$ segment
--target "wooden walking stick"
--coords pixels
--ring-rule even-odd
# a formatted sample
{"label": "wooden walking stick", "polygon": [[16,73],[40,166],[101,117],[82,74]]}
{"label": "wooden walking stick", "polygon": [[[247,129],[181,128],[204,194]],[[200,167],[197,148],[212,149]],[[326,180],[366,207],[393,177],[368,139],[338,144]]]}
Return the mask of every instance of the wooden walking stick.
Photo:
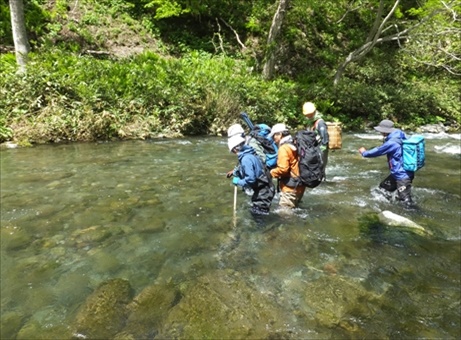
{"label": "wooden walking stick", "polygon": [[236,227],[236,216],[237,200],[237,186],[234,186],[234,196],[233,213],[233,219],[234,227]]}

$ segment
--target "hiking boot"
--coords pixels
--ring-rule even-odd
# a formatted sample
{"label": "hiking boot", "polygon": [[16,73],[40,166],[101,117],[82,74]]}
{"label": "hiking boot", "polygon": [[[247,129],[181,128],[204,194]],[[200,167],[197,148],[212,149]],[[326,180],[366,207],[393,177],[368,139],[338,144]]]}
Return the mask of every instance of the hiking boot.
{"label": "hiking boot", "polygon": [[260,208],[256,207],[253,206],[250,210],[253,215],[269,215],[269,209]]}
{"label": "hiking boot", "polygon": [[378,187],[378,192],[384,196],[387,200],[391,201],[393,197],[393,192],[392,192],[380,187]]}
{"label": "hiking boot", "polygon": [[400,201],[404,208],[406,209],[413,210],[417,208],[417,206],[415,202],[410,198],[407,198],[407,199]]}

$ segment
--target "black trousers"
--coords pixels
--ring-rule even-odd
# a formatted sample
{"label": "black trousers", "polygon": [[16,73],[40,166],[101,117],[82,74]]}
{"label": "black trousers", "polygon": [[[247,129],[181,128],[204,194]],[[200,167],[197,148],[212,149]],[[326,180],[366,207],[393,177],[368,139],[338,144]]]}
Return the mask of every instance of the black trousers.
{"label": "black trousers", "polygon": [[397,189],[398,198],[399,200],[409,202],[407,201],[412,201],[411,192],[413,177],[407,179],[397,180],[391,175],[387,176],[379,185],[379,187],[389,192],[393,192]]}
{"label": "black trousers", "polygon": [[256,212],[260,211],[263,212],[268,212],[272,201],[275,195],[275,186],[273,185],[272,178],[264,174],[258,178],[256,185],[252,187],[254,191],[251,200],[253,204],[252,210]]}

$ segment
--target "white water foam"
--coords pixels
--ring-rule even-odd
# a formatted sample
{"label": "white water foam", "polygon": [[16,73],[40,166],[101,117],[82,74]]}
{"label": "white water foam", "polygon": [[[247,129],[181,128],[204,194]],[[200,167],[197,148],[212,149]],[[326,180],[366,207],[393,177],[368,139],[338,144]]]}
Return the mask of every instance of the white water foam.
{"label": "white water foam", "polygon": [[461,196],[456,194],[448,194],[444,191],[442,190],[432,189],[421,187],[416,187],[412,190],[416,193],[426,194],[426,195],[434,197],[436,195],[444,196],[445,195],[449,195],[453,198],[457,198],[457,199],[461,198]]}
{"label": "white water foam", "polygon": [[344,181],[348,179],[348,177],[342,176],[335,176],[330,180],[327,181],[332,182],[339,182]]}
{"label": "white water foam", "polygon": [[446,153],[450,154],[457,155],[461,154],[461,145],[454,145],[450,143],[448,143],[442,146],[436,146],[434,147],[435,151],[436,151],[440,153]]}
{"label": "white water foam", "polygon": [[443,132],[435,134],[436,133],[423,133],[420,135],[424,136],[425,139],[445,139],[449,138],[452,139],[461,140],[461,134],[450,134]]}
{"label": "white water foam", "polygon": [[354,137],[356,137],[360,139],[375,140],[382,140],[382,135],[376,134],[354,134]]}
{"label": "white water foam", "polygon": [[[428,140],[439,139],[450,139],[461,140],[461,134],[452,134],[454,133],[449,134],[444,132],[438,133],[420,133],[408,132],[402,131],[409,137],[412,135],[420,135],[424,136],[424,138]],[[360,139],[375,140],[380,140],[384,137],[378,134],[369,133],[371,134],[362,133],[364,134],[354,134],[354,137],[356,137]]]}

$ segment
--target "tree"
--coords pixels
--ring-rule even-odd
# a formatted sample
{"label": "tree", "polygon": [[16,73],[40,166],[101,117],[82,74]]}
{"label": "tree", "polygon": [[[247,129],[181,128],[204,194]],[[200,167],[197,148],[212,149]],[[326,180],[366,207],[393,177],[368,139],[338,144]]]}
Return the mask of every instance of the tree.
{"label": "tree", "polygon": [[11,19],[12,28],[16,59],[20,69],[20,72],[25,72],[27,62],[28,54],[30,51],[30,47],[27,36],[25,24],[24,13],[24,7],[23,0],[9,0],[10,7]]}
{"label": "tree", "polygon": [[453,75],[457,76],[461,76],[461,17],[459,16],[461,12],[461,2],[449,1],[450,2],[438,1],[428,2],[425,7],[418,9],[412,9],[411,14],[418,18],[423,19],[428,13],[432,18],[422,25],[414,29],[405,44],[401,46],[405,54],[406,61],[416,67],[420,66],[443,70]]}
{"label": "tree", "polygon": [[286,9],[289,3],[289,0],[280,0],[278,7],[274,15],[268,36],[267,43],[266,57],[266,61],[263,68],[263,77],[266,79],[271,79],[273,75],[275,66],[276,58],[276,41],[279,35],[281,28],[285,15]]}
{"label": "tree", "polygon": [[[429,44],[439,44],[439,47],[433,49],[432,56],[440,60],[450,59],[450,62],[444,62],[440,66],[453,72],[452,61],[457,61],[459,65],[460,55],[459,56],[460,37],[459,19],[455,8],[460,7],[457,0],[453,0],[446,3],[438,0],[427,1],[425,5],[417,9],[412,9],[408,12],[414,15],[416,20],[407,21],[402,19],[397,18],[395,14],[401,0],[395,0],[392,6],[384,17],[385,7],[386,0],[380,0],[373,25],[364,44],[350,53],[338,68],[334,77],[334,85],[338,84],[345,70],[350,63],[355,62],[361,59],[373,49],[377,44],[385,42],[396,41],[403,51],[407,50],[411,53],[418,52],[421,57],[421,52],[426,53],[424,59],[428,59]],[[436,17],[445,14],[453,18],[448,25],[440,25],[440,19],[438,25]],[[450,45],[448,50],[441,47],[440,40],[441,36],[447,42],[444,46]],[[410,41],[414,41],[417,47],[405,49]],[[385,36],[385,32],[390,32]],[[437,63],[433,62],[434,67]],[[439,57],[435,56],[437,53]]]}

